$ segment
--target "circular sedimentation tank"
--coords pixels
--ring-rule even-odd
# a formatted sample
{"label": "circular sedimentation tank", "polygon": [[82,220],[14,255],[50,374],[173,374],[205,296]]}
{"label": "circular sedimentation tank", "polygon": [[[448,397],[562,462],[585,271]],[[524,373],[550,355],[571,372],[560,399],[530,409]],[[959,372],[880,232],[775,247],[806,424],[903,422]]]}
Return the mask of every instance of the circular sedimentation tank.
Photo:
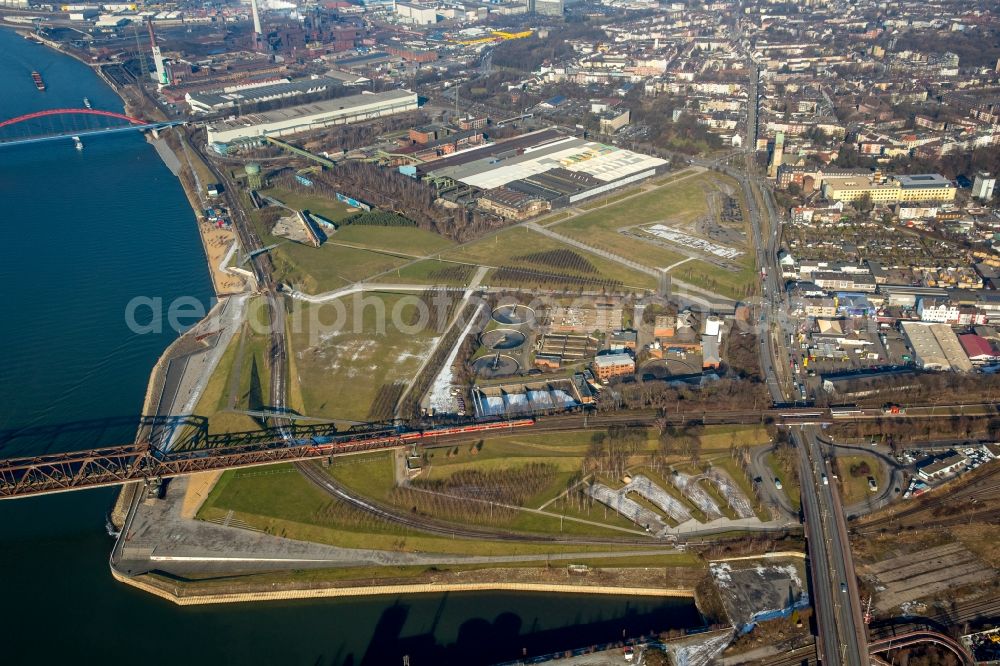
{"label": "circular sedimentation tank", "polygon": [[518,326],[533,323],[535,319],[535,313],[533,309],[527,306],[519,304],[512,304],[498,307],[492,311],[492,316],[493,320],[502,325],[511,325]]}
{"label": "circular sedimentation tank", "polygon": [[490,354],[479,358],[473,362],[473,370],[477,376],[485,379],[510,376],[516,374],[520,367],[518,362],[513,358],[509,356],[501,354]]}
{"label": "circular sedimentation tank", "polygon": [[497,351],[518,349],[525,341],[525,337],[523,333],[514,329],[506,328],[499,328],[484,332],[481,337],[481,342],[484,347]]}

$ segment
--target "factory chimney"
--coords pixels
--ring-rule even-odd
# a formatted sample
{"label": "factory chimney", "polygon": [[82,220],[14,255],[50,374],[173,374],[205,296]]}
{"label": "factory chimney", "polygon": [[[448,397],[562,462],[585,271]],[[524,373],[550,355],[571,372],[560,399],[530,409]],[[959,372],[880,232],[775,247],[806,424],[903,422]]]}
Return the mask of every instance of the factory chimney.
{"label": "factory chimney", "polygon": [[156,42],[152,20],[148,20],[147,23],[152,52],[155,69],[155,73],[151,76],[161,85],[167,85],[169,82],[167,75],[163,57],[159,47]]}
{"label": "factory chimney", "polygon": [[262,30],[259,13],[258,5],[257,0],[251,0],[251,4],[252,12],[253,19],[254,31],[258,36],[262,34]]}

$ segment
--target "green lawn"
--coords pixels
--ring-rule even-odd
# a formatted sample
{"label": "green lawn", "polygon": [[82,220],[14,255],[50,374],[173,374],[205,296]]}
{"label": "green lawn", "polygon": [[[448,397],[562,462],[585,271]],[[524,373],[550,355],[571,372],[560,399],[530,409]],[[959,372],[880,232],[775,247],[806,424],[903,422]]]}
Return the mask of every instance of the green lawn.
{"label": "green lawn", "polygon": [[670,274],[681,280],[703,288],[727,295],[735,299],[740,299],[756,293],[759,282],[758,272],[755,258],[751,252],[746,252],[740,259],[740,269],[736,271],[725,270],[713,264],[697,260],[688,262],[672,270]]}
{"label": "green lawn", "polygon": [[706,214],[708,210],[706,197],[712,176],[700,175],[672,184],[668,184],[612,205],[600,208],[550,227],[555,231],[585,243],[637,261],[652,268],[663,268],[683,259],[686,255],[671,251],[657,245],[626,236],[618,231],[622,228],[667,220],[682,223],[686,223]]}
{"label": "green lawn", "polygon": [[[525,502],[525,507],[536,508],[565,492],[569,480],[579,473],[581,457],[589,444],[587,436],[560,433],[543,436],[517,436],[484,440],[481,448],[468,444],[430,448],[420,479],[444,479],[457,472],[467,469],[488,470],[505,469],[530,463],[547,463],[559,468],[553,481]],[[556,516],[524,511],[503,526],[516,531],[607,536],[624,535],[619,531],[570,520],[560,520],[559,515],[636,530],[636,526],[610,510],[605,512],[602,504],[589,509],[580,507],[579,502],[560,499],[547,506],[545,511]],[[389,505],[394,505],[392,494],[394,482],[392,453],[386,453],[336,459],[328,472],[342,484],[359,494]]]}
{"label": "green lawn", "polygon": [[[229,343],[215,370],[209,379],[194,409],[194,414],[209,418],[208,429],[210,434],[255,430],[260,427],[257,421],[248,415],[229,410],[229,392],[235,378],[236,358],[241,352],[245,353],[245,346],[241,351],[241,340],[242,332],[237,332]],[[187,442],[186,438],[195,434],[194,428],[187,428],[179,441],[179,448],[188,448],[197,446],[197,442]]]}
{"label": "green lawn", "polygon": [[599,197],[577,207],[583,210],[592,210],[609,205],[638,194],[642,191],[637,188],[630,189],[603,197]]}
{"label": "green lawn", "polygon": [[[661,246],[623,235],[618,229],[662,221],[684,224],[708,214],[707,195],[716,180],[730,180],[722,175],[706,173],[686,178],[680,182],[672,183],[676,178],[665,179],[656,189],[632,197],[633,192],[626,192],[584,205],[589,212],[551,226],[553,230],[592,246],[605,249],[653,268],[664,268],[684,259],[686,255]],[[741,258],[739,271],[729,271],[700,260],[689,261],[670,272],[679,279],[738,299],[756,290],[756,266],[752,253],[747,251]],[[611,205],[603,205],[610,200]]]}
{"label": "green lawn", "polygon": [[768,442],[768,435],[765,427],[760,425],[718,425],[716,426],[707,426],[699,436],[703,452],[719,450],[727,451],[734,446],[751,446]]}
{"label": "green lawn", "polygon": [[782,481],[782,492],[787,496],[794,510],[799,511],[801,506],[800,485],[797,474],[794,469],[794,458],[790,458],[788,464],[784,464],[772,453],[768,453],[766,457],[767,464],[771,473],[771,479],[764,479],[763,482],[773,484],[776,477]]}
{"label": "green lawn", "polygon": [[258,192],[263,196],[270,196],[297,210],[307,210],[335,222],[345,218],[357,212],[341,202],[329,198],[317,193],[309,193],[294,191],[278,187],[272,187]]}
{"label": "green lawn", "polygon": [[384,451],[377,453],[334,458],[327,472],[338,482],[365,497],[388,503],[391,492],[395,485],[393,467],[394,451]]}
{"label": "green lawn", "polygon": [[267,324],[264,299],[254,297],[247,304],[248,320],[234,336],[209,380],[195,408],[195,413],[209,418],[209,433],[237,432],[257,429],[261,426],[254,418],[233,410],[257,410],[270,405],[270,371],[267,359],[269,337],[266,333]]}
{"label": "green lawn", "polygon": [[396,271],[376,278],[373,282],[387,283],[426,284],[430,286],[445,286],[464,287],[470,284],[476,272],[478,267],[471,264],[429,259],[409,264]]}
{"label": "green lawn", "polygon": [[519,555],[570,552],[595,552],[626,549],[637,550],[636,546],[617,547],[608,545],[576,546],[542,543],[455,539],[433,536],[405,529],[371,516],[335,500],[306,479],[290,464],[225,471],[198,513],[198,518],[205,520],[224,520],[230,510],[235,518],[272,535],[352,548],[368,548],[392,551],[480,555]]}
{"label": "green lawn", "polygon": [[[880,474],[880,468],[875,457],[869,454],[857,454],[846,456],[837,456],[837,463],[841,485],[842,501],[845,506],[861,502],[877,494],[870,492],[868,484],[868,476],[875,478],[881,490],[885,481]],[[862,463],[866,464],[870,472],[861,476],[854,476],[851,472],[851,467]]]}
{"label": "green lawn", "polygon": [[453,242],[433,232],[413,227],[387,227],[363,225],[349,225],[339,228],[337,232],[328,237],[331,242],[351,244],[365,248],[412,255],[424,256],[444,250],[454,245]]}
{"label": "green lawn", "polygon": [[[409,263],[412,259],[397,253],[414,254],[428,249],[447,248],[451,243],[432,233],[407,227],[347,227],[329,236],[332,241],[318,248],[288,241],[284,238],[273,236],[261,221],[261,213],[247,206],[264,246],[277,245],[270,252],[274,265],[276,279],[306,293],[319,293],[333,290]],[[343,204],[317,196],[285,191],[267,190],[292,207],[303,207],[335,221],[351,214]]]}
{"label": "green lawn", "polygon": [[[416,310],[405,303],[416,296],[376,292],[364,292],[323,304],[293,303],[291,312],[292,322],[289,340],[297,375],[294,379],[301,389],[301,404],[294,406],[306,414],[358,421],[369,420],[371,410],[383,388],[396,382],[409,383],[432,348],[438,333],[433,322],[420,329],[410,317]],[[404,330],[413,325],[419,331]],[[438,317],[431,312],[431,320]]]}
{"label": "green lawn", "polygon": [[[209,417],[209,433],[237,432],[257,429],[259,425],[255,419],[245,414],[229,411],[230,389],[236,385],[235,371],[243,372],[247,354],[247,345],[240,343],[245,336],[254,336],[245,329],[233,337],[215,370],[207,383],[195,409],[196,414]],[[237,367],[236,358],[242,352],[241,363]],[[247,405],[238,403],[236,407],[246,409]],[[239,387],[244,385],[244,381],[240,381]],[[259,344],[252,347],[259,348]],[[248,375],[245,379],[250,380]]]}
{"label": "green lawn", "polygon": [[374,251],[328,243],[319,248],[315,248],[278,239],[281,244],[272,251],[277,279],[307,293],[320,293],[333,290],[351,283],[363,280],[408,263],[409,259],[380,251]]}
{"label": "green lawn", "polygon": [[[656,285],[655,278],[617,263],[571,247],[557,240],[546,237],[526,227],[513,227],[485,237],[477,242],[442,253],[442,258],[495,267],[507,266],[540,270],[546,270],[543,266],[525,261],[521,257],[537,253],[560,249],[573,251],[583,256],[597,268],[598,273],[589,276],[621,281],[626,287],[636,287],[642,289],[653,289]],[[559,272],[556,268],[548,270]]]}

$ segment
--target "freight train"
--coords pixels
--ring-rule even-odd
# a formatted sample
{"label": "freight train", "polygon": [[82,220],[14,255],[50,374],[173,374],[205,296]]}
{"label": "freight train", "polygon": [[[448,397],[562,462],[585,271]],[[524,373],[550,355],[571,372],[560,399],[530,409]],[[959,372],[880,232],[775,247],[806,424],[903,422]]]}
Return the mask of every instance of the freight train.
{"label": "freight train", "polygon": [[390,429],[351,437],[337,436],[317,436],[290,442],[290,445],[307,446],[309,455],[323,455],[344,450],[383,448],[404,443],[416,443],[443,436],[462,435],[532,426],[536,423],[531,417],[506,421],[497,421],[460,425],[422,430]]}

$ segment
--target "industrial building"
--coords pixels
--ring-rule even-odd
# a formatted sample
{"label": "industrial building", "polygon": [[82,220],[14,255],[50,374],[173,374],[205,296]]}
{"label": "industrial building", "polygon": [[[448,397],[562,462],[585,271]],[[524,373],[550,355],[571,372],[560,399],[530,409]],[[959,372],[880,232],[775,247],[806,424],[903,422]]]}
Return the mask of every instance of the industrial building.
{"label": "industrial building", "polygon": [[549,203],[537,197],[527,194],[502,188],[497,188],[486,193],[476,201],[479,208],[495,213],[507,219],[518,220],[527,219],[550,209]]}
{"label": "industrial building", "polygon": [[620,304],[614,303],[602,303],[598,302],[592,307],[572,307],[554,306],[547,312],[547,321],[550,333],[573,333],[588,334],[596,332],[606,332],[621,329],[623,321],[623,310]]}
{"label": "industrial building", "polygon": [[615,377],[626,377],[635,374],[635,361],[631,356],[625,353],[616,353],[596,357],[591,365],[595,376],[602,382],[606,382]]}
{"label": "industrial building", "polygon": [[564,0],[527,0],[527,7],[530,12],[543,15],[554,16],[562,16],[565,11],[565,5]]}
{"label": "industrial building", "polygon": [[253,104],[280,99],[284,99],[341,88],[341,81],[326,77],[318,77],[291,81],[286,80],[278,83],[267,83],[244,86],[234,86],[214,91],[190,92],[185,95],[185,100],[193,112],[202,113],[212,113],[246,104]]}
{"label": "industrial building", "polygon": [[424,5],[413,2],[396,2],[395,7],[395,12],[401,22],[419,25],[431,25],[437,22],[437,8],[433,5]]}
{"label": "industrial building", "polygon": [[208,142],[226,144],[268,135],[281,136],[341,124],[357,122],[418,109],[418,99],[416,93],[403,89],[377,93],[368,93],[307,104],[215,122],[208,125]]}
{"label": "industrial building", "polygon": [[630,121],[630,110],[626,108],[623,110],[608,110],[599,115],[599,130],[601,134],[613,134],[623,127],[627,126]]}
{"label": "industrial building", "polygon": [[936,457],[929,457],[917,463],[918,473],[919,477],[925,480],[931,480],[941,478],[955,473],[961,470],[966,464],[967,460],[965,456],[955,451],[951,451],[942,456]]}
{"label": "industrial building", "polygon": [[1000,353],[989,340],[979,335],[972,333],[960,335],[959,338],[960,342],[971,362],[975,365],[980,365],[993,362],[1000,359]]}
{"label": "industrial building", "polygon": [[479,190],[491,190],[501,187],[538,197],[550,202],[552,208],[564,207],[664,172],[668,163],[662,159],[567,135],[556,130],[546,129],[523,135],[510,140],[460,152],[418,168],[421,175],[445,184],[460,183]]}
{"label": "industrial building", "polygon": [[973,366],[952,328],[945,324],[908,321],[900,323],[914,353],[914,362],[922,369],[965,372],[971,371]]}
{"label": "industrial building", "polygon": [[478,417],[539,413],[564,410],[593,402],[593,396],[585,381],[574,378],[555,379],[550,381],[531,381],[523,383],[514,383],[485,387],[473,386],[472,393],[474,412]]}

